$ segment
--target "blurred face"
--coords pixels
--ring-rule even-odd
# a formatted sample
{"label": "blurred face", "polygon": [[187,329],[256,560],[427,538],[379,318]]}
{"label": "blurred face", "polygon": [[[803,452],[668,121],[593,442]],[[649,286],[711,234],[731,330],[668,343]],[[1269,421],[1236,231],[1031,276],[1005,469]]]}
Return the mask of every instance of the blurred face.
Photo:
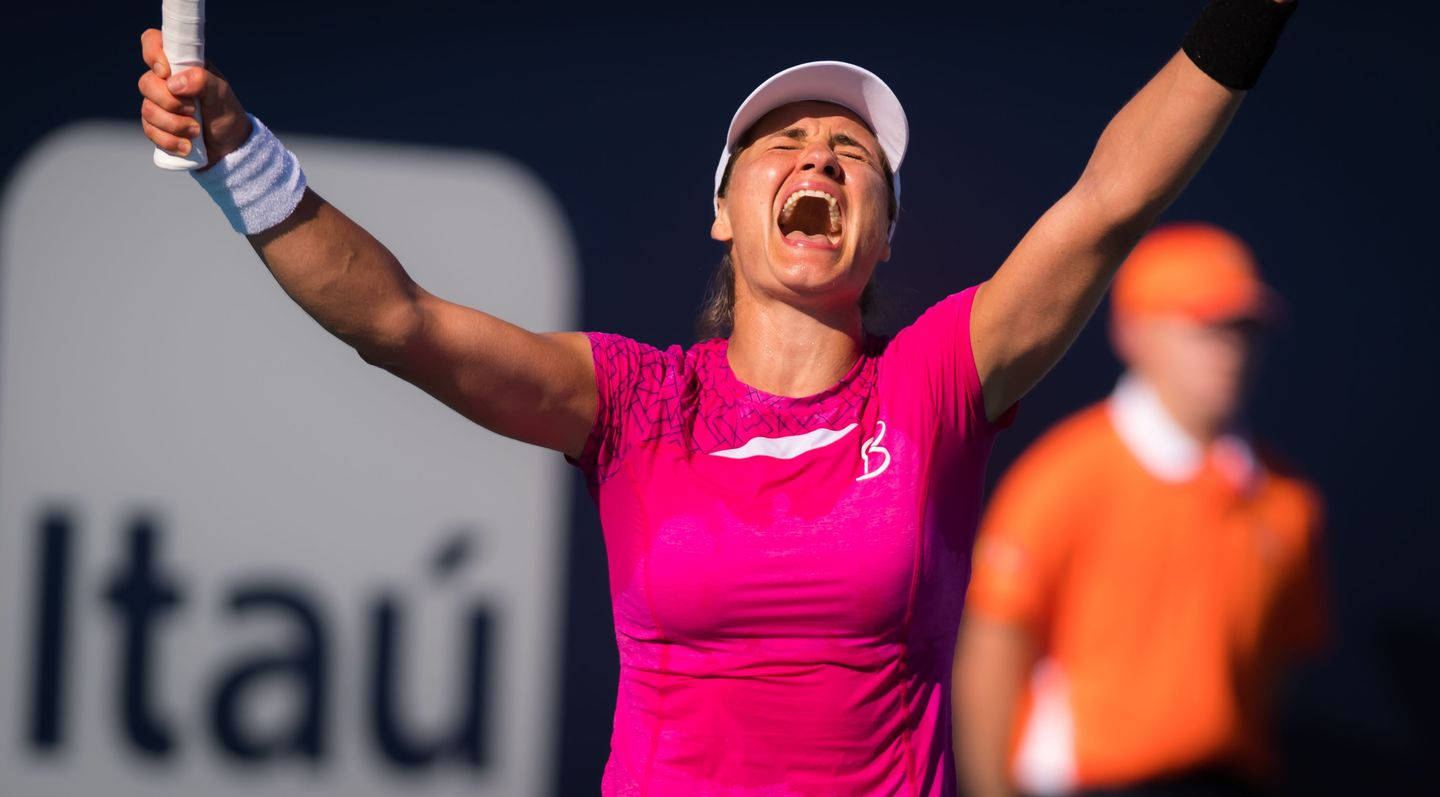
{"label": "blurred face", "polygon": [[1208,438],[1224,430],[1238,415],[1255,359],[1260,327],[1254,320],[1237,320],[1215,323],[1205,323],[1181,317],[1153,317],[1149,318],[1115,318],[1114,325],[1117,347],[1129,366],[1155,388],[1166,407],[1187,430],[1201,438]]}
{"label": "blurred face", "polygon": [[737,297],[771,298],[799,306],[854,307],[878,262],[889,257],[887,204],[889,191],[877,138],[854,113],[830,103],[798,102],[771,111],[752,128],[749,145],[735,158],[724,196],[720,198],[711,237],[730,244],[737,281]]}

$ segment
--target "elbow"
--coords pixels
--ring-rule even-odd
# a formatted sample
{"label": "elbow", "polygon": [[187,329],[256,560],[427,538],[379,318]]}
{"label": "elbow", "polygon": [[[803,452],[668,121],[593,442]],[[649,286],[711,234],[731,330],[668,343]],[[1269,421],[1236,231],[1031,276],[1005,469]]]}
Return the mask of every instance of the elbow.
{"label": "elbow", "polygon": [[1149,191],[1120,180],[1087,173],[1077,183],[1070,193],[1077,203],[1085,208],[1085,214],[1104,239],[1132,242],[1142,236],[1174,199],[1174,194]]}
{"label": "elbow", "polygon": [[365,345],[354,345],[352,347],[362,361],[369,365],[394,373],[399,359],[394,357],[392,353],[375,346]]}
{"label": "elbow", "polygon": [[350,345],[364,362],[391,372],[400,370],[416,349],[418,341],[422,340],[425,326],[423,316],[418,307],[410,302],[404,305],[377,313],[365,328],[350,334],[341,333],[340,337]]}

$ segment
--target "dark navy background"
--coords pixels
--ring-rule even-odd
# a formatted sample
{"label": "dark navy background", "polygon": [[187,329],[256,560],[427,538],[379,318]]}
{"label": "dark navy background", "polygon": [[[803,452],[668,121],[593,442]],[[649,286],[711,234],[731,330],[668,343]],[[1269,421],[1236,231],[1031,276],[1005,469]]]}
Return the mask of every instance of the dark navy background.
{"label": "dark navy background", "polygon": [[[689,341],[694,310],[720,249],[708,239],[713,168],[730,114],[754,85],[781,67],[822,57],[856,61],[884,76],[906,104],[912,130],[894,258],[880,272],[896,327],[942,296],[986,278],[1038,215],[1073,182],[1106,120],[1174,50],[1198,2],[957,3],[938,13],[887,3],[696,4],[688,10],[539,4],[210,1],[209,50],[248,107],[276,130],[493,149],[528,163],[559,196],[583,256],[583,324],[660,344]],[[1299,673],[1286,695],[1282,738],[1296,793],[1416,793],[1440,778],[1440,596],[1435,491],[1436,264],[1437,68],[1434,15],[1427,4],[1303,1],[1269,69],[1210,162],[1166,217],[1213,219],[1251,241],[1270,280],[1291,302],[1290,324],[1274,341],[1253,405],[1254,428],[1324,489],[1329,511],[1328,554],[1337,625],[1333,651]],[[8,173],[34,140],[62,123],[83,117],[137,118],[140,30],[158,24],[159,3],[124,1],[59,14],[66,4],[26,3],[7,11],[0,173]],[[603,551],[596,515],[577,478],[567,606],[560,791],[594,794],[606,755],[617,670]],[[1066,359],[1026,401],[1016,426],[999,442],[991,478],[1054,419],[1104,395],[1118,373],[1100,323],[1092,323]],[[136,123],[137,157],[149,157]]]}

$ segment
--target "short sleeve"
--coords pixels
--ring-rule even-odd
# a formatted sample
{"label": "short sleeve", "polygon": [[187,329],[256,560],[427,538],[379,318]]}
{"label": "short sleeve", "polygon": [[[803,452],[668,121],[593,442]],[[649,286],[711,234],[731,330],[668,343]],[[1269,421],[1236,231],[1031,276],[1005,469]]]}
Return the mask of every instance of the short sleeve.
{"label": "short sleeve", "polygon": [[1085,514],[1083,458],[1073,456],[1070,446],[1052,433],[1025,453],[1002,479],[982,519],[975,549],[972,578],[966,603],[967,609],[988,618],[1018,624],[1037,630],[1043,627],[1051,610],[1055,593]]}
{"label": "short sleeve", "polygon": [[581,469],[593,487],[605,481],[633,445],[651,437],[659,421],[661,399],[669,376],[671,357],[661,350],[620,335],[592,332],[586,334],[591,344],[597,399],[596,418],[581,454],[573,463]]}
{"label": "short sleeve", "polygon": [[993,423],[986,416],[983,392],[971,344],[970,326],[971,310],[978,286],[972,287],[947,297],[926,310],[916,321],[899,332],[887,348],[885,358],[896,372],[907,375],[908,389],[919,391],[929,410],[953,429],[991,433],[1012,423],[1016,410],[1014,406]]}

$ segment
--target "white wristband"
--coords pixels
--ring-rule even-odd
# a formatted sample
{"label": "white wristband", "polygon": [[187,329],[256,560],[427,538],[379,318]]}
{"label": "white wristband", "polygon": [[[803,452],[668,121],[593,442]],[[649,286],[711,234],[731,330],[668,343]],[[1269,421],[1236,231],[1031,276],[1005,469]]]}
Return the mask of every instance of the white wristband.
{"label": "white wristband", "polygon": [[245,143],[208,168],[190,172],[196,181],[207,191],[236,231],[247,235],[257,233],[279,224],[291,215],[305,192],[306,178],[294,154],[284,147],[276,136],[253,115],[249,115],[253,130]]}

